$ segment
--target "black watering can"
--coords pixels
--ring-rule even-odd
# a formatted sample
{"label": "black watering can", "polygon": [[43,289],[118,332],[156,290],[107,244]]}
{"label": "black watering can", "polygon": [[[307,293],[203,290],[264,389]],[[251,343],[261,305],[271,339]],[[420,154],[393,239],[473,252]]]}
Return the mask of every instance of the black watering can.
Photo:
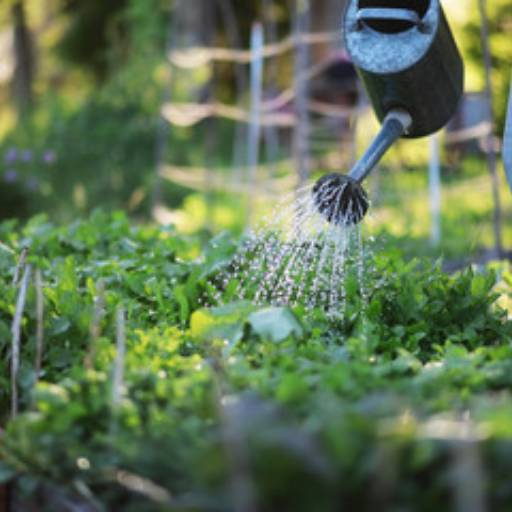
{"label": "black watering can", "polygon": [[392,144],[400,137],[421,137],[434,133],[445,125],[454,114],[463,92],[463,63],[441,6],[439,0],[350,0],[345,13],[343,27],[346,47],[363,82],[378,118],[382,123],[381,130],[372,144],[348,175],[333,174],[320,179],[313,189],[314,200],[319,211],[332,223],[348,225],[361,221],[369,207],[368,198],[361,184]]}

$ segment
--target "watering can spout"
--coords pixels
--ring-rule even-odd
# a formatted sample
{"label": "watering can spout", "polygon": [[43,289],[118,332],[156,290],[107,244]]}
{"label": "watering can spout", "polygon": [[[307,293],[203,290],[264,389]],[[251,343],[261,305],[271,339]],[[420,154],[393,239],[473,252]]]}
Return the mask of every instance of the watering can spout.
{"label": "watering can spout", "polygon": [[367,213],[370,203],[362,184],[364,180],[371,172],[390,147],[401,137],[406,134],[412,123],[412,117],[404,109],[393,109],[388,113],[383,122],[380,130],[373,142],[364,154],[358,161],[347,176],[335,173],[321,178],[315,185],[313,189],[313,198],[317,209],[331,224],[348,226],[359,223]]}
{"label": "watering can spout", "polygon": [[398,139],[407,134],[412,124],[412,118],[408,112],[402,109],[392,109],[386,116],[383,121],[380,131],[372,143],[361,158],[352,169],[349,174],[350,177],[360,183],[366,178],[382,158],[387,151]]}

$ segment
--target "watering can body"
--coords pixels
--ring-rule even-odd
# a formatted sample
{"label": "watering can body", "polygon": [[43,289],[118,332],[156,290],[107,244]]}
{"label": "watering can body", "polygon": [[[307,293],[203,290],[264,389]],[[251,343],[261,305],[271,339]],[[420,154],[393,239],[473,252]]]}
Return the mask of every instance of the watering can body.
{"label": "watering can body", "polygon": [[442,128],[453,116],[463,92],[464,72],[463,63],[440,3],[436,0],[350,0],[344,16],[344,30],[346,47],[363,82],[378,118],[381,122],[391,110],[398,108],[407,111],[412,119],[412,124],[405,136],[413,138],[429,135]]}

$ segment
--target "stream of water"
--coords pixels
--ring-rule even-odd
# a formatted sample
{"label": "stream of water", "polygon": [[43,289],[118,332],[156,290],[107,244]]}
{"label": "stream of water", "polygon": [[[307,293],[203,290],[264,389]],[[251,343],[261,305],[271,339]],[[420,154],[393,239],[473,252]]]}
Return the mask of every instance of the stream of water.
{"label": "stream of water", "polygon": [[[347,290],[351,285],[365,300],[365,249],[363,241],[361,224],[351,225],[342,218],[336,209],[344,192],[343,187],[337,189],[327,186],[313,193],[313,185],[308,185],[283,200],[261,224],[249,234],[233,259],[215,283],[217,290],[213,301],[217,306],[228,300],[248,300],[260,305],[289,306],[293,307],[301,305],[309,314],[320,308],[331,320],[342,320],[345,316],[347,304]],[[327,216],[318,205],[333,204]],[[332,222],[332,217],[339,218],[340,222]],[[353,214],[349,207],[347,217]]]}

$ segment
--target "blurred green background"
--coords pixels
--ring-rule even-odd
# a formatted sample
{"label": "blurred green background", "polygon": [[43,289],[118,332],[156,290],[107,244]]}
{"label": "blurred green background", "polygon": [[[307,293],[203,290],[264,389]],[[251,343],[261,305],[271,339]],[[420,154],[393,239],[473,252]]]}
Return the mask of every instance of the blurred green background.
{"label": "blurred green background", "polygon": [[[250,66],[206,62],[193,70],[170,65],[169,51],[197,46],[249,48],[251,26],[257,19],[263,22],[266,43],[284,40],[294,30],[292,1],[278,0],[255,2],[198,0],[193,10],[170,0],[5,0],[0,7],[0,218],[24,219],[42,211],[58,222],[68,221],[100,207],[105,210],[125,209],[136,221],[172,222],[181,230],[215,232],[227,228],[239,233],[246,227],[248,200],[251,196],[252,220],[269,211],[285,191],[292,192],[297,182],[291,130],[278,130],[277,141],[262,135],[257,181],[248,184],[246,127],[225,118],[207,118],[190,126],[171,126],[162,116],[163,107],[171,103],[216,101],[249,109]],[[489,258],[495,245],[493,226],[493,200],[483,138],[450,145],[444,131],[441,137],[442,187],[441,242],[432,244],[428,186],[429,140],[404,141],[391,151],[369,184],[374,206],[365,230],[368,235],[378,235],[379,243],[400,246],[410,256],[424,254],[462,263]],[[492,81],[495,145],[498,152],[503,131],[511,68],[512,0],[493,0],[487,3],[492,61]],[[478,0],[443,2],[466,65],[466,105],[473,101],[481,118],[485,81]],[[378,127],[369,108],[360,109],[350,120],[350,131],[356,143],[351,150],[334,136],[312,152],[310,170],[313,178],[348,162],[366,146]],[[294,53],[288,52],[265,62],[264,92],[270,97],[293,85]],[[344,1],[317,1],[311,14],[311,32],[333,32],[337,27]],[[502,236],[505,249],[512,244],[512,204],[498,153],[501,184]],[[341,51],[341,32],[331,43],[312,47],[310,58],[313,65]],[[464,130],[467,126],[458,124],[453,130]],[[285,185],[275,191],[275,182]]]}

